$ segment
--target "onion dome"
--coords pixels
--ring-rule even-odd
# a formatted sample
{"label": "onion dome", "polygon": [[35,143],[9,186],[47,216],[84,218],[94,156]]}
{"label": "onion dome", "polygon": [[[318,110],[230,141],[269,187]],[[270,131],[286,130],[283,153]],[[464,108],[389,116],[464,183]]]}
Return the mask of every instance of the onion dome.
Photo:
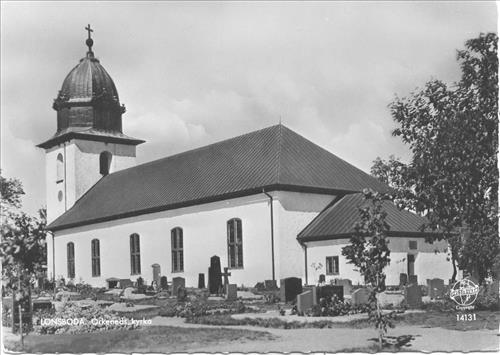
{"label": "onion dome", "polygon": [[57,131],[55,136],[49,141],[39,146],[46,148],[46,143],[52,143],[54,137],[60,137],[69,133],[78,132],[82,134],[99,136],[101,140],[106,136],[120,139],[131,140],[131,144],[139,144],[143,142],[123,135],[122,128],[122,115],[125,111],[125,106],[121,105],[116,87],[111,77],[97,59],[92,51],[93,41],[90,35],[93,31],[89,26],[85,28],[88,32],[86,43],[88,50],[86,55],[69,73],[64,80],[61,89],[52,106],[57,112]]}

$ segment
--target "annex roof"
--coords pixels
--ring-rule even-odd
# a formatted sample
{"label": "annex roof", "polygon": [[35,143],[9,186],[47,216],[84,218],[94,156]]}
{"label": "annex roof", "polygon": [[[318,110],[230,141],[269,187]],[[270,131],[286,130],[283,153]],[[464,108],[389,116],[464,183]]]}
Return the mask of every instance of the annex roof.
{"label": "annex roof", "polygon": [[335,195],[362,191],[365,187],[384,192],[388,189],[383,183],[291,130],[280,124],[206,146],[116,172],[102,178],[66,212],[49,225],[49,229],[58,230],[138,215],[183,207],[253,194],[274,190],[283,190],[322,193]]}
{"label": "annex roof", "polygon": [[[361,221],[359,211],[359,207],[363,206],[366,202],[362,193],[356,193],[343,196],[333,202],[328,206],[299,233],[297,239],[301,242],[348,238],[353,234],[355,223]],[[385,220],[390,227],[389,236],[401,236],[424,237],[433,234],[430,230],[423,231],[422,228],[427,221],[425,218],[406,210],[400,210],[395,204],[390,201],[383,201],[383,208],[387,215]]]}

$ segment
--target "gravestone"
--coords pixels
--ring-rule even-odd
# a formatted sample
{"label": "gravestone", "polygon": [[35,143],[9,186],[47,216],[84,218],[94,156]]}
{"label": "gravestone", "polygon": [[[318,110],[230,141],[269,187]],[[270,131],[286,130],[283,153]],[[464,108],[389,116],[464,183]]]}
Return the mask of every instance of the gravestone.
{"label": "gravestone", "polygon": [[320,274],[319,277],[318,283],[321,284],[325,283],[326,282],[326,278],[325,274]]}
{"label": "gravestone", "polygon": [[324,298],[328,299],[336,295],[338,299],[343,301],[344,299],[344,288],[343,286],[333,285],[326,285],[324,286],[319,286],[317,290],[317,299]]}
{"label": "gravestone", "polygon": [[368,304],[371,291],[368,288],[365,287],[354,290],[351,295],[352,305],[357,305]]}
{"label": "gravestone", "polygon": [[160,286],[162,290],[168,290],[168,280],[166,276],[162,276],[160,279]]}
{"label": "gravestone", "polygon": [[199,273],[198,282],[198,288],[200,289],[204,289],[205,287],[205,274],[203,273]]}
{"label": "gravestone", "polygon": [[225,272],[221,273],[221,277],[222,275],[224,279],[223,287],[224,285],[224,290],[226,290],[228,285],[229,285],[229,276],[231,276],[231,274],[228,270],[230,269],[228,267],[224,267],[224,271]]}
{"label": "gravestone", "polygon": [[229,301],[233,301],[237,299],[237,285],[235,284],[228,284],[226,287],[226,299]]}
{"label": "gravestone", "polygon": [[108,288],[111,289],[116,288],[118,285],[119,279],[117,278],[112,277],[107,279],[106,278],[107,285],[108,283]]}
{"label": "gravestone", "polygon": [[174,277],[172,280],[172,295],[177,295],[178,293],[178,289],[181,287],[185,288],[185,279],[181,277]]}
{"label": "gravestone", "polygon": [[217,255],[211,257],[210,261],[209,274],[209,281],[208,279],[209,286],[209,290],[211,294],[217,294],[219,293],[222,286],[221,272],[220,259]]}
{"label": "gravestone", "polygon": [[160,282],[160,265],[156,263],[152,265],[153,281],[156,282],[157,286]]}
{"label": "gravestone", "polygon": [[176,289],[173,288],[173,290],[176,290],[177,300],[179,302],[184,302],[187,298],[187,291],[185,287],[181,285]]}
{"label": "gravestone", "polygon": [[144,281],[142,277],[138,277],[136,281],[137,283],[137,287],[140,287],[144,285]]}
{"label": "gravestone", "polygon": [[409,277],[408,284],[413,285],[411,284],[418,285],[418,279],[417,275],[409,275]]}
{"label": "gravestone", "polygon": [[291,278],[280,279],[280,296],[281,302],[287,302],[294,301],[298,294],[302,293],[302,283],[300,278],[290,277]]}
{"label": "gravestone", "polygon": [[277,284],[276,280],[265,280],[265,289],[268,290],[276,290],[277,288]]}
{"label": "gravestone", "polygon": [[400,273],[399,284],[400,287],[406,286],[408,283],[408,275],[405,273]]}
{"label": "gravestone", "polygon": [[400,291],[385,291],[377,294],[377,299],[379,303],[380,307],[387,307],[391,305],[393,306],[391,307],[399,307],[403,302],[404,304],[404,296],[402,292]]}
{"label": "gravestone", "polygon": [[422,302],[422,296],[420,287],[416,284],[410,284],[409,286],[405,287],[404,291],[405,301],[407,305],[411,308],[416,308],[421,306]]}
{"label": "gravestone", "polygon": [[128,279],[119,279],[118,283],[118,287],[124,289],[128,287],[133,287],[133,283],[132,280]]}
{"label": "gravestone", "polygon": [[444,280],[442,279],[436,278],[434,279],[428,279],[427,282],[428,290],[428,294],[431,299],[442,299],[445,293]]}
{"label": "gravestone", "polygon": [[343,295],[349,295],[351,294],[352,286],[352,281],[349,279],[336,279],[335,281],[335,285],[344,287],[343,288]]}
{"label": "gravestone", "polygon": [[300,312],[304,312],[306,311],[313,306],[315,302],[313,292],[310,290],[304,292],[297,295],[297,310]]}
{"label": "gravestone", "polygon": [[130,299],[132,296],[134,290],[136,290],[132,287],[128,287],[123,290],[123,298],[128,299]]}

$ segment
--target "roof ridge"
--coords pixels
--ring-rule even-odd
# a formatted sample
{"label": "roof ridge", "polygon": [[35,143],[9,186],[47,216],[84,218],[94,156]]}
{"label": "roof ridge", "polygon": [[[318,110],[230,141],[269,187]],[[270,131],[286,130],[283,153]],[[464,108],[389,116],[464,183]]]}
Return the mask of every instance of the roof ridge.
{"label": "roof ridge", "polygon": [[276,166],[277,172],[277,176],[276,176],[278,185],[280,183],[281,163],[282,148],[283,142],[282,135],[282,126],[281,121],[278,125],[278,142],[277,161],[277,168]]}

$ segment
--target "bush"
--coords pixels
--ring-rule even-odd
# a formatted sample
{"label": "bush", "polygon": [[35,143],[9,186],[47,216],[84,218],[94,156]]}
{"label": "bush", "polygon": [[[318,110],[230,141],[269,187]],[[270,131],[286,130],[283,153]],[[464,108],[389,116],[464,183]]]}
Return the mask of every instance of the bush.
{"label": "bush", "polygon": [[338,316],[355,314],[360,313],[365,313],[369,312],[370,308],[370,304],[366,304],[358,305],[354,306],[347,302],[340,300],[335,294],[333,297],[327,298],[321,298],[318,305],[316,305],[309,309],[305,311],[305,314],[299,314],[295,306],[292,310],[292,314],[296,314],[309,316],[313,317],[328,316]]}
{"label": "bush", "polygon": [[[99,331],[120,329],[125,330],[134,329],[139,327],[137,323],[133,323],[130,319],[119,316],[106,309],[102,308],[96,304],[83,306],[73,303],[66,303],[60,311],[46,310],[37,312],[34,316],[34,332],[37,334],[68,334],[89,333]],[[50,320],[49,324],[45,323],[41,325],[41,320]]]}
{"label": "bush", "polygon": [[182,317],[186,318],[204,316],[210,314],[220,315],[221,314],[233,314],[246,312],[250,310],[241,302],[211,304],[201,301],[193,301],[191,302],[172,304],[168,304],[162,307],[160,311],[160,316],[173,317]]}
{"label": "bush", "polygon": [[487,285],[480,287],[480,291],[475,302],[475,308],[478,310],[486,310],[495,311],[499,310],[499,304],[498,289],[494,289],[495,287],[498,288],[498,283],[492,283]]}

